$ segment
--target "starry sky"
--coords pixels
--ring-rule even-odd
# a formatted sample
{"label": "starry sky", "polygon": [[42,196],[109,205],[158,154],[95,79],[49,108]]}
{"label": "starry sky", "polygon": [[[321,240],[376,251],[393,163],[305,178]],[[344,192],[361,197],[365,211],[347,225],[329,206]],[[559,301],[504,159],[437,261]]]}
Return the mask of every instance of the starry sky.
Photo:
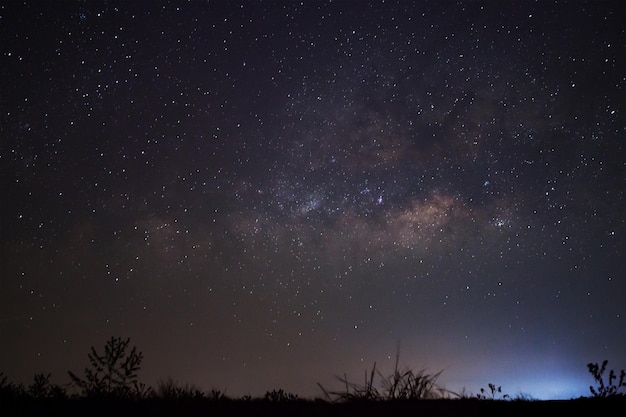
{"label": "starry sky", "polygon": [[140,378],[149,384],[168,377],[206,389],[218,388],[230,395],[259,395],[276,387],[305,396],[321,396],[317,383],[339,390],[336,374],[361,382],[365,369],[391,370],[399,345],[401,365],[443,373],[438,381],[451,389],[475,392],[492,381],[511,396],[524,392],[536,398],[566,398],[590,394],[586,363],[609,359],[609,368],[626,369],[626,284],[625,5],[619,1],[266,1],[145,1],[3,1],[0,5],[0,335],[0,368],[11,380],[29,382],[35,372],[52,372],[52,382],[67,383],[67,370],[81,371],[87,364],[87,351],[114,336],[128,337],[145,354]]}

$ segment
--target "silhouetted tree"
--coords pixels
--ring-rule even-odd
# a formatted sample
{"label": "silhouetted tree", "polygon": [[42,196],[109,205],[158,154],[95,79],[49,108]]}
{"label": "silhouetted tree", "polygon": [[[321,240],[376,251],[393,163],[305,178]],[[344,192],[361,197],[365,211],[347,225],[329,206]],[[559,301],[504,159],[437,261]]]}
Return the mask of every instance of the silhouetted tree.
{"label": "silhouetted tree", "polygon": [[135,397],[145,397],[151,389],[138,382],[137,375],[144,355],[133,346],[128,352],[130,338],[125,339],[112,337],[106,342],[103,354],[98,353],[92,345],[89,355],[90,367],[86,367],[83,379],[70,371],[68,372],[74,384],[82,389],[84,395],[92,397],[109,396],[124,398]]}

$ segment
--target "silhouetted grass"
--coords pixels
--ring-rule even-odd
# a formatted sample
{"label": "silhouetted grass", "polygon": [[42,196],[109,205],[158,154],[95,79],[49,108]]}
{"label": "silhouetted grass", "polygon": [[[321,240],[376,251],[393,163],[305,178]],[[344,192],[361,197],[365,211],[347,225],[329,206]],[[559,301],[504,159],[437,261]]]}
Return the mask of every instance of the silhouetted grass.
{"label": "silhouetted grass", "polygon": [[[329,391],[318,383],[326,399],[332,402],[341,401],[374,401],[407,400],[442,399],[451,393],[437,384],[437,380],[441,374],[441,370],[434,374],[427,374],[425,370],[415,371],[409,368],[399,369],[399,356],[397,354],[393,373],[386,375],[376,369],[376,362],[369,373],[365,371],[364,384],[350,382],[346,374],[337,378],[345,388],[341,391]],[[380,381],[378,384],[374,383],[377,376]]]}
{"label": "silhouetted grass", "polygon": [[318,384],[325,398],[305,399],[279,389],[274,389],[257,398],[249,396],[230,398],[219,390],[203,391],[196,386],[177,383],[171,378],[159,381],[155,390],[140,383],[137,376],[142,355],[134,348],[127,352],[128,340],[110,338],[101,355],[92,347],[89,357],[92,368],[86,367],[83,378],[71,373],[73,387],[80,391],[70,395],[65,387],[51,382],[51,374],[36,374],[28,387],[10,382],[4,374],[0,372],[0,415],[149,415],[158,416],[181,415],[254,415],[289,416],[335,415],[339,416],[358,415],[366,416],[391,415],[461,415],[468,416],[507,415],[609,415],[626,416],[626,396],[619,391],[624,385],[624,370],[618,375],[611,370],[607,381],[603,377],[607,363],[587,365],[598,387],[589,387],[594,397],[557,401],[539,401],[522,394],[512,399],[502,392],[502,388],[491,383],[476,396],[466,392],[454,393],[437,384],[441,372],[430,374],[423,370],[417,371],[399,367],[399,353],[392,373],[384,374],[378,370],[375,363],[370,371],[365,371],[363,383],[350,382],[346,374],[337,378],[344,388],[336,391],[330,391]]}
{"label": "silhouetted grass", "polygon": [[156,389],[154,391],[154,396],[159,399],[167,401],[172,401],[186,399],[202,399],[206,398],[205,394],[198,388],[192,385],[185,384],[184,386],[177,383],[170,377],[164,380],[158,381]]}

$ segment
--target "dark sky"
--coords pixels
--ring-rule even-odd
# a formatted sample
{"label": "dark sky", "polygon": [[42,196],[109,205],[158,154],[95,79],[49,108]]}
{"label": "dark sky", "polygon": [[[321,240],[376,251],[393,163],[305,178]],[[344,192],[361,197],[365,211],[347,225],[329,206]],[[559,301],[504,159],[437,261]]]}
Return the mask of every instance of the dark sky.
{"label": "dark sky", "polygon": [[333,375],[346,373],[357,382],[375,361],[381,370],[391,370],[399,343],[401,365],[443,372],[440,383],[475,393],[492,381],[512,396],[524,392],[538,398],[585,396],[592,381],[585,364],[609,359],[609,368],[626,369],[626,281],[625,2],[475,1],[297,2],[147,1],[2,1],[0,7],[0,272],[0,368],[11,380],[28,382],[35,372],[52,372],[52,382],[67,383],[67,370],[83,370],[90,345],[101,347],[110,336],[128,337],[145,355],[140,378],[151,385],[165,377],[238,396],[279,388],[305,396],[322,395],[316,383],[339,389]]}

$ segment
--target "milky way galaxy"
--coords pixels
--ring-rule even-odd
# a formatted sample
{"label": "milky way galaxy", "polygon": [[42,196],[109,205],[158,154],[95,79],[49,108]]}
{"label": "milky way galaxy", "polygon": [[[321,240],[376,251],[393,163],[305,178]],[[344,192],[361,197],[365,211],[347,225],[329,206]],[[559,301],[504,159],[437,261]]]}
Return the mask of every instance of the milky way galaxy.
{"label": "milky way galaxy", "polygon": [[0,178],[3,198],[0,207],[0,370],[15,381],[30,381],[35,372],[51,372],[54,383],[67,382],[66,371],[84,369],[89,345],[102,346],[110,336],[128,337],[145,355],[140,378],[151,385],[166,377],[233,395],[259,395],[276,387],[305,396],[321,396],[317,383],[337,389],[334,375],[345,373],[359,381],[367,368],[391,369],[399,345],[401,365],[443,373],[439,381],[451,389],[475,392],[492,381],[511,395],[527,393],[536,398],[566,398],[590,394],[586,363],[609,359],[609,367],[626,368],[626,271],[625,27],[625,6],[619,1],[586,2],[476,1],[334,1],[194,1],[119,1],[3,2],[0,6]]}

